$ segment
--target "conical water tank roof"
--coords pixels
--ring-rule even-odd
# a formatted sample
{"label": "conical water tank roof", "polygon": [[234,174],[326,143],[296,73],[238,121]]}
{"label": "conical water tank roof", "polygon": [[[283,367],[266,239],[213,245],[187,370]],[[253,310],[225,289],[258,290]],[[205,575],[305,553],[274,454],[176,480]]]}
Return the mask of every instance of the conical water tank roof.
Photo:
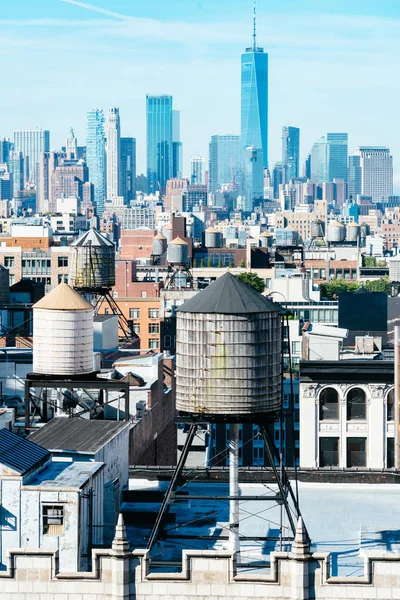
{"label": "conical water tank roof", "polygon": [[170,242],[170,245],[186,245],[187,247],[188,243],[187,242],[178,236],[175,239]]}
{"label": "conical water tank roof", "polygon": [[230,273],[228,272],[176,309],[180,312],[214,314],[246,314],[272,312],[280,313],[280,307],[269,299],[241,281]]}
{"label": "conical water tank roof", "polygon": [[93,306],[78,293],[74,290],[66,283],[61,283],[33,306],[34,309],[65,311],[80,311],[93,310]]}
{"label": "conical water tank roof", "polygon": [[93,228],[88,231],[84,233],[75,241],[71,243],[71,247],[77,247],[89,245],[94,246],[103,246],[114,247],[114,244],[103,235],[95,229]]}
{"label": "conical water tank roof", "polygon": [[160,240],[164,240],[168,239],[160,232],[157,232],[159,233],[153,238],[155,239]]}

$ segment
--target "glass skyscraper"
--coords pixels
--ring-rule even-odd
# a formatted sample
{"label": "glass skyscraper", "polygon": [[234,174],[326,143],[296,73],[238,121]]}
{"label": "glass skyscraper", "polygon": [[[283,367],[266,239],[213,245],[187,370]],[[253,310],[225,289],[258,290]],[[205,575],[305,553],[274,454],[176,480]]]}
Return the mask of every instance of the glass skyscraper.
{"label": "glass skyscraper", "polygon": [[348,133],[327,133],[327,142],[329,146],[329,180],[331,183],[335,179],[344,179],[347,183],[348,177]]}
{"label": "glass skyscraper", "polygon": [[136,139],[132,137],[120,137],[120,144],[121,174],[121,187],[122,185],[121,193],[124,197],[124,202],[127,206],[135,198],[136,192]]}
{"label": "glass skyscraper", "polygon": [[173,126],[172,135],[172,155],[173,153],[172,162],[172,178],[181,178],[182,176],[183,159],[182,156],[182,143],[180,140],[180,111],[176,110],[172,110],[172,122]]}
{"label": "glass skyscraper", "polygon": [[39,159],[41,154],[50,151],[50,132],[47,130],[38,129],[36,130],[26,130],[14,131],[14,150],[22,153],[24,160],[24,170],[25,168],[24,179],[25,179],[36,185],[37,181]]}
{"label": "glass skyscraper", "polygon": [[300,149],[300,128],[289,126],[283,126],[282,131],[282,160],[285,170],[285,183],[289,183],[293,179],[299,177]]}
{"label": "glass skyscraper", "polygon": [[264,169],[268,167],[268,54],[264,53],[264,49],[257,46],[256,37],[256,28],[255,11],[254,13],[254,23],[253,42],[251,47],[247,48],[241,57],[241,139],[242,149],[246,148],[251,146],[258,151],[262,150],[262,160]]}
{"label": "glass skyscraper", "polygon": [[93,109],[87,113],[86,159],[87,164],[89,171],[89,181],[93,184],[94,194],[94,203],[97,215],[101,216],[104,211],[106,192],[106,165],[105,142],[104,119],[104,114],[102,109]]}
{"label": "glass skyscraper", "polygon": [[311,152],[311,181],[318,183],[325,183],[329,182],[329,146],[326,137],[322,136],[313,146]]}
{"label": "glass skyscraper", "polygon": [[357,200],[357,196],[362,194],[362,180],[361,159],[359,155],[349,155],[348,170],[348,198],[351,198],[354,204]]}
{"label": "glass skyscraper", "polygon": [[213,135],[211,139],[209,150],[209,191],[212,193],[219,191],[222,185],[231,184],[232,188],[241,183],[241,145],[240,136],[236,135]]}
{"label": "glass skyscraper", "polygon": [[173,175],[173,112],[172,108],[173,104],[172,96],[151,96],[147,95],[146,99],[147,111],[147,166],[148,192],[153,194],[159,191],[162,195],[165,191],[166,183]]}

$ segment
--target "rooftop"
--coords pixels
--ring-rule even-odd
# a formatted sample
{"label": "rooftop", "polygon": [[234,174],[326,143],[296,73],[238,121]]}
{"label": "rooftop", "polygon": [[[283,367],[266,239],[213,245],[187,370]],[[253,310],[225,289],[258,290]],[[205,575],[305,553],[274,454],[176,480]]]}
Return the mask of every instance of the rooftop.
{"label": "rooftop", "polygon": [[87,453],[95,453],[105,445],[124,428],[128,426],[127,421],[87,420],[74,418],[74,419],[61,418],[55,418],[41,427],[40,429],[29,436],[30,440],[52,451],[60,450]]}
{"label": "rooftop", "polygon": [[43,463],[50,457],[50,453],[44,448],[3,428],[0,431],[0,463],[23,475],[35,467]]}
{"label": "rooftop", "polygon": [[94,246],[98,247],[103,246],[113,247],[115,245],[103,235],[96,230],[93,228],[83,234],[75,241],[71,243],[71,247],[90,246]]}
{"label": "rooftop", "polygon": [[70,462],[54,461],[49,463],[47,467],[38,473],[30,480],[27,486],[34,486],[52,488],[64,488],[81,489],[85,487],[89,481],[91,477],[95,476],[105,465],[101,462]]}
{"label": "rooftop", "polygon": [[177,311],[182,312],[212,314],[248,314],[272,312],[280,312],[280,307],[251,287],[245,284],[230,273],[227,272],[178,308]]}

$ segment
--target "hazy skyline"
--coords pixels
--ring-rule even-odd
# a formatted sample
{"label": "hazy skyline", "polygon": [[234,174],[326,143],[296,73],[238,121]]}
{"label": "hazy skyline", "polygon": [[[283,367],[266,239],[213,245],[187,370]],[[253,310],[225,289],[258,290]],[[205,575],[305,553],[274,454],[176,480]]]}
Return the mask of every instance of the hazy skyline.
{"label": "hazy skyline", "polygon": [[[210,136],[240,133],[240,54],[252,41],[252,0],[172,0],[168,3],[152,0],[142,3],[125,0],[79,2],[74,0],[20,0],[5,7],[0,21],[2,70],[2,99],[0,117],[0,136],[12,136],[13,129],[50,128],[52,148],[63,145],[72,124],[80,144],[84,143],[86,132],[86,112],[94,107],[119,106],[121,116],[121,135],[137,137],[138,174],[145,170],[146,94],[173,94],[175,109],[181,110],[181,134],[184,156],[184,174],[189,175],[191,155],[207,155]],[[314,0],[281,0],[278,8],[269,0],[258,0],[258,42],[269,54],[269,144],[270,166],[281,158],[281,128],[286,124],[301,128],[301,161],[318,138],[330,131],[349,132],[349,153],[358,145],[388,145],[394,157],[395,189],[400,192],[400,144],[397,121],[397,102],[400,86],[397,75],[400,52],[400,5],[391,0],[346,2],[339,0],[321,3]]]}

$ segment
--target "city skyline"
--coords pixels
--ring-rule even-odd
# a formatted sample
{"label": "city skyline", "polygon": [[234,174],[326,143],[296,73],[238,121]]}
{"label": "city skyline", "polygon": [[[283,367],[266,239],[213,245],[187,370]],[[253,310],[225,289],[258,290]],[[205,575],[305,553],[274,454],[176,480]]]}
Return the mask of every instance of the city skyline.
{"label": "city skyline", "polygon": [[[35,10],[24,0],[18,5],[18,14],[11,5],[0,22],[4,45],[1,51],[6,56],[5,81],[10,81],[10,95],[5,91],[0,119],[0,135],[11,137],[13,129],[34,129],[35,125],[50,130],[54,150],[64,144],[69,128],[73,125],[79,142],[85,138],[85,114],[94,106],[119,106],[121,113],[122,135],[137,137],[138,172],[145,172],[145,94],[172,94],[181,111],[185,174],[189,173],[190,157],[197,154],[206,155],[210,135],[238,134],[240,130],[240,53],[251,43],[252,25],[252,2],[232,2],[224,22],[217,18],[228,4],[204,1],[192,7],[182,2],[171,2],[167,10],[158,1],[149,2],[147,7],[133,7],[124,0],[113,2],[112,8],[103,0],[89,3],[41,0],[35,4]],[[270,167],[281,158],[281,127],[288,122],[301,129],[301,162],[324,131],[349,131],[349,154],[361,145],[389,146],[394,157],[395,187],[399,191],[400,171],[396,157],[400,155],[400,143],[392,124],[399,85],[393,76],[399,53],[400,8],[387,1],[375,6],[370,2],[353,2],[351,14],[343,2],[326,2],[323,15],[318,11],[316,2],[311,1],[301,11],[297,2],[289,0],[283,2],[279,13],[262,1],[258,3],[258,40],[270,57]],[[24,59],[27,46],[32,60],[42,61],[44,73],[30,68]],[[22,91],[33,83],[36,89],[27,101]],[[67,83],[69,76],[75,80],[73,89]],[[51,97],[51,104],[42,101]],[[149,19],[155,13],[158,19]]]}

